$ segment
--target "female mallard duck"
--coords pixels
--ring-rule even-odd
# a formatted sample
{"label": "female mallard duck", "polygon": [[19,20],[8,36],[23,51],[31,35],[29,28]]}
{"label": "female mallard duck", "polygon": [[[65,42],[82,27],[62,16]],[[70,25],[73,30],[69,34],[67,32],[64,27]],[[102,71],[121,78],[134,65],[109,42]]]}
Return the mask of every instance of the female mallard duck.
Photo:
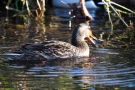
{"label": "female mallard duck", "polygon": [[75,28],[72,34],[72,37],[71,44],[70,44],[66,42],[60,41],[46,41],[41,43],[27,44],[20,49],[16,50],[11,53],[4,54],[10,59],[15,60],[47,60],[60,58],[64,58],[79,57],[89,57],[89,51],[90,53],[89,47],[85,40],[86,39],[91,42],[90,37],[90,36],[95,39],[97,38],[93,36],[91,31],[90,30],[89,21],[91,20],[88,18],[87,17],[85,23],[82,23],[80,24],[76,27]]}

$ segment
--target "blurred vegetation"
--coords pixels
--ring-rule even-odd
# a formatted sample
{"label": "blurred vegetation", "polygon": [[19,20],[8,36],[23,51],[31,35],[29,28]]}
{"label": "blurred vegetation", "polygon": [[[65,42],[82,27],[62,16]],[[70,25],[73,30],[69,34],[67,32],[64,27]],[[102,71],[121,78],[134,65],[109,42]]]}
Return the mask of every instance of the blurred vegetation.
{"label": "blurred vegetation", "polygon": [[3,5],[4,3],[8,13],[9,10],[15,11],[17,14],[21,15],[19,14],[23,14],[21,16],[25,17],[24,16],[24,14],[31,16],[44,17],[45,9],[46,11],[45,6],[45,0],[3,0],[2,3],[3,1]]}
{"label": "blurred vegetation", "polygon": [[[125,14],[130,14],[130,17],[133,17],[135,14],[135,12],[123,6],[111,1],[112,0],[102,0],[104,4],[104,8],[105,8],[107,13],[110,25],[111,33],[114,33],[111,31],[115,28],[113,27],[119,23],[119,21],[122,21],[125,26],[127,27],[131,27],[134,25],[130,23],[131,24],[127,24],[127,23],[122,16],[123,12]],[[117,5],[118,8],[116,8]],[[116,22],[113,22],[114,21]]]}
{"label": "blurred vegetation", "polygon": [[[128,40],[128,42],[133,41],[133,37],[135,36],[135,30],[134,25],[135,21],[134,17],[135,19],[135,11],[131,11],[133,10],[127,8],[124,6],[123,6],[111,1],[112,0],[102,0],[104,3],[104,7],[106,11],[106,12],[103,17],[103,23],[101,28],[99,29],[104,30],[110,30],[108,33],[108,31],[101,33],[102,38],[106,37],[104,38],[108,40],[108,41],[111,40],[112,37],[114,41],[114,39],[117,41],[123,41],[123,40],[127,42]],[[120,33],[121,32],[122,33],[117,35],[116,33]],[[119,31],[120,29],[120,32]]]}

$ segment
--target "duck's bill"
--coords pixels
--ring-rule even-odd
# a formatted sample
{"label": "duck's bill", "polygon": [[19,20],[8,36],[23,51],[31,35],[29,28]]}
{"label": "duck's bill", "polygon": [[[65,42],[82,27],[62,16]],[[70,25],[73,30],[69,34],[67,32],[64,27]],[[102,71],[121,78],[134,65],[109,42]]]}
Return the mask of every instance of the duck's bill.
{"label": "duck's bill", "polygon": [[89,38],[89,42],[93,45],[98,48],[98,47],[103,46],[105,46],[106,42],[105,41],[95,40],[91,38]]}

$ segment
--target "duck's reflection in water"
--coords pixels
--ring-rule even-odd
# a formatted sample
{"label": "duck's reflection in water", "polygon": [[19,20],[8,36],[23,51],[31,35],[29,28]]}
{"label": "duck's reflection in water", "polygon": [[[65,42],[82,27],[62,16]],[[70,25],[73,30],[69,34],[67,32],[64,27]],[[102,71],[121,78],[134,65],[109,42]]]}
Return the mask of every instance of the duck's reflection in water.
{"label": "duck's reflection in water", "polygon": [[51,61],[49,61],[48,60],[47,65],[51,66],[55,66],[68,67],[75,67],[75,66],[84,68],[91,67],[93,66],[91,62],[91,59],[89,58],[73,58],[71,59],[59,59]]}
{"label": "duck's reflection in water", "polygon": [[84,68],[91,68],[93,66],[93,62],[96,62],[96,55],[92,55],[94,56],[87,57],[77,58],[73,58],[59,59],[55,59],[47,61],[42,60],[36,61],[38,60],[9,60],[4,63],[8,63],[7,65],[10,67],[14,65],[16,65],[16,68],[20,66],[24,66],[26,68],[24,69],[29,69],[35,67],[49,67],[47,66],[51,67],[55,67],[56,66],[65,68],[69,67],[71,68],[75,67]]}

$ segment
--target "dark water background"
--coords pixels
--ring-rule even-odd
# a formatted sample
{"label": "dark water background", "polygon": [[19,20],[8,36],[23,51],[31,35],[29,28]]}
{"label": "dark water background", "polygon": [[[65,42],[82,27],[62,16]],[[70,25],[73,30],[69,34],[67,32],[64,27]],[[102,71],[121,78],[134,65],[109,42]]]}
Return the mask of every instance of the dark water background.
{"label": "dark water background", "polygon": [[[63,59],[59,59],[52,61],[44,63],[45,62],[27,61],[9,61],[5,56],[0,56],[0,90],[135,90],[135,57],[134,34],[130,41],[125,37],[123,41],[119,41],[116,39],[112,39],[114,40],[108,42],[109,44],[105,47],[99,48],[95,48],[90,45],[91,51],[92,52],[90,58],[83,58]],[[2,16],[0,19],[0,53],[11,51],[18,48],[27,43],[41,42],[47,40],[58,40],[65,41],[70,43],[70,39],[73,27],[80,22],[72,22],[68,15],[68,9],[53,8],[49,11],[48,11],[46,16],[40,20],[39,18],[33,18],[27,17],[27,19],[23,19],[22,17],[10,17]],[[95,36],[99,37],[102,31],[104,30],[100,30],[102,26],[102,22],[104,13],[104,10],[100,10],[96,9],[97,10],[89,10],[92,15],[96,20],[91,22],[91,27]],[[122,33],[125,27],[116,28],[115,36],[119,36],[119,35],[123,36],[126,35]],[[108,32],[107,30],[104,32]]]}

